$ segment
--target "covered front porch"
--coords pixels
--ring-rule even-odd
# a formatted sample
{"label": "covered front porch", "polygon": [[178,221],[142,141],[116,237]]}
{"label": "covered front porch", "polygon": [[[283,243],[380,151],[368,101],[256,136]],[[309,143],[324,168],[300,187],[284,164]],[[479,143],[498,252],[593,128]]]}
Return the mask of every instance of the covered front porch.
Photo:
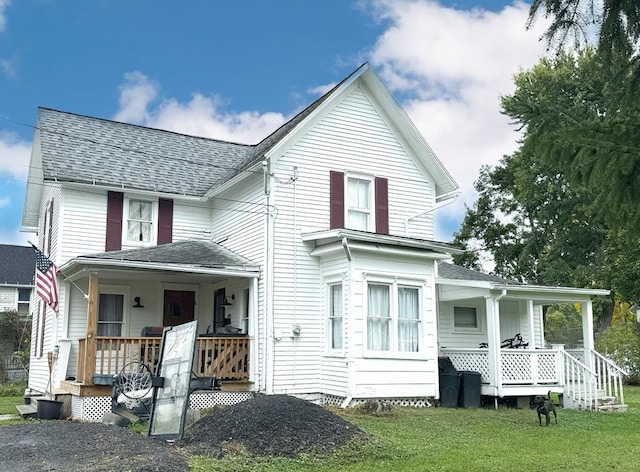
{"label": "covered front porch", "polygon": [[[622,382],[625,372],[594,350],[593,318],[591,297],[609,295],[607,290],[531,286],[479,273],[448,264],[441,264],[439,268],[438,289],[439,315],[439,355],[449,357],[457,370],[481,372],[481,394],[497,398],[545,395],[550,391],[563,395],[566,408],[595,409],[599,398],[614,398],[616,402],[623,403]],[[582,339],[576,347],[548,343],[544,337],[545,307],[556,304],[572,304],[579,307],[582,323]]]}
{"label": "covered front porch", "polygon": [[59,349],[55,365],[54,385],[57,393],[70,393],[82,396],[100,394],[100,386],[110,385],[111,379],[130,363],[142,363],[154,371],[159,361],[163,328],[196,320],[199,324],[193,363],[193,376],[213,377],[227,383],[244,384],[248,390],[254,375],[256,349],[252,346],[255,338],[259,267],[212,243],[190,241],[149,248],[114,252],[76,258],[63,267],[66,301],[63,330],[57,337]]}

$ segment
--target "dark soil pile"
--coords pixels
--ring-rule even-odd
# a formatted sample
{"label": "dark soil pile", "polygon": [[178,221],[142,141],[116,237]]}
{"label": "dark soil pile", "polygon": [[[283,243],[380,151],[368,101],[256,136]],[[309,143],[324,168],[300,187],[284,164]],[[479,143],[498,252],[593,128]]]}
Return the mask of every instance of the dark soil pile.
{"label": "dark soil pile", "polygon": [[147,438],[147,437],[116,426],[99,423],[85,423],[56,420],[49,421],[35,421],[25,424],[0,426],[0,470],[15,472],[52,471],[79,472],[123,472],[127,471],[146,472],[184,472],[189,470],[186,457],[179,449],[162,441]]}
{"label": "dark soil pile", "polygon": [[200,454],[218,455],[221,450],[243,448],[252,454],[291,457],[296,457],[303,453],[318,455],[330,454],[356,436],[364,438],[364,434],[359,428],[320,406],[288,395],[259,395],[253,399],[221,409],[195,423],[186,433],[183,444]]}

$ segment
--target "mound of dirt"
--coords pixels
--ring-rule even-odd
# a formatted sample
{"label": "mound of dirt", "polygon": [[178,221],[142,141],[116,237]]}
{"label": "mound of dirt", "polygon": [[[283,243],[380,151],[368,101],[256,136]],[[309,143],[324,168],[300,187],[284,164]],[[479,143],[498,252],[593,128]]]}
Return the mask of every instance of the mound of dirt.
{"label": "mound of dirt", "polygon": [[217,456],[221,450],[239,445],[254,454],[288,457],[296,457],[303,453],[324,455],[331,453],[355,436],[364,438],[365,434],[359,428],[324,408],[304,400],[286,395],[259,395],[253,399],[220,409],[196,422],[186,433],[183,443],[192,450]]}

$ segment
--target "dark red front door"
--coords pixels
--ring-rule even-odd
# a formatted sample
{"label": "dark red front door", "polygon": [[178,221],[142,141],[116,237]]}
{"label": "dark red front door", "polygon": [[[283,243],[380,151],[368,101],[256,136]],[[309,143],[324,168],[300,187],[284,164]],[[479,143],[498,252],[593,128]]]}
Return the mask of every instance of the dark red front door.
{"label": "dark red front door", "polygon": [[189,291],[165,290],[164,293],[164,303],[163,326],[174,326],[189,322],[194,320],[195,292]]}

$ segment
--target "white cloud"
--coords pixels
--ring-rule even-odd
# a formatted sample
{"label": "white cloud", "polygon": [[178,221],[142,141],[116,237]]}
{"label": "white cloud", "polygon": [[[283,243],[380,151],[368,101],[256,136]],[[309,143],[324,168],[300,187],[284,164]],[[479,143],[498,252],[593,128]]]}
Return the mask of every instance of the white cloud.
{"label": "white cloud", "polygon": [[0,228],[0,240],[1,244],[19,245],[23,245],[25,246],[29,245],[29,241],[37,241],[36,233],[31,233],[21,232],[17,229]]}
{"label": "white cloud", "polygon": [[5,10],[10,4],[10,0],[0,0],[0,32],[1,32],[5,29],[6,23],[6,17]]}
{"label": "white cloud", "polygon": [[8,78],[13,78],[17,77],[17,71],[15,65],[9,60],[4,59],[0,59],[0,72],[5,76]]}
{"label": "white cloud", "polygon": [[0,197],[0,208],[7,207],[9,206],[11,202],[11,198],[9,197]]}
{"label": "white cloud", "polygon": [[253,111],[230,113],[221,110],[221,100],[217,97],[207,97],[196,92],[187,103],[182,103],[175,99],[166,99],[157,103],[160,88],[140,72],[125,74],[125,84],[120,87],[119,109],[114,118],[120,121],[130,122],[181,133],[229,141],[253,144],[263,139],[288,119],[282,113],[260,113]]}
{"label": "white cloud", "polygon": [[[371,61],[391,90],[405,98],[402,105],[461,188],[462,194],[458,202],[441,210],[447,220],[454,218],[461,222],[464,212],[464,204],[471,205],[475,198],[473,183],[478,176],[481,164],[496,164],[503,156],[516,150],[518,136],[506,117],[500,113],[500,96],[514,92],[513,75],[521,69],[533,66],[545,52],[545,45],[539,39],[546,25],[545,21],[538,21],[530,32],[525,27],[529,6],[518,1],[496,13],[479,9],[463,11],[445,7],[433,2],[417,0],[378,0],[375,5],[377,18],[390,24],[371,50]],[[438,236],[444,239],[451,238],[451,228],[442,228]]]}
{"label": "white cloud", "polygon": [[13,178],[20,181],[26,181],[31,149],[31,143],[20,140],[16,134],[0,130],[0,174],[8,174]]}

